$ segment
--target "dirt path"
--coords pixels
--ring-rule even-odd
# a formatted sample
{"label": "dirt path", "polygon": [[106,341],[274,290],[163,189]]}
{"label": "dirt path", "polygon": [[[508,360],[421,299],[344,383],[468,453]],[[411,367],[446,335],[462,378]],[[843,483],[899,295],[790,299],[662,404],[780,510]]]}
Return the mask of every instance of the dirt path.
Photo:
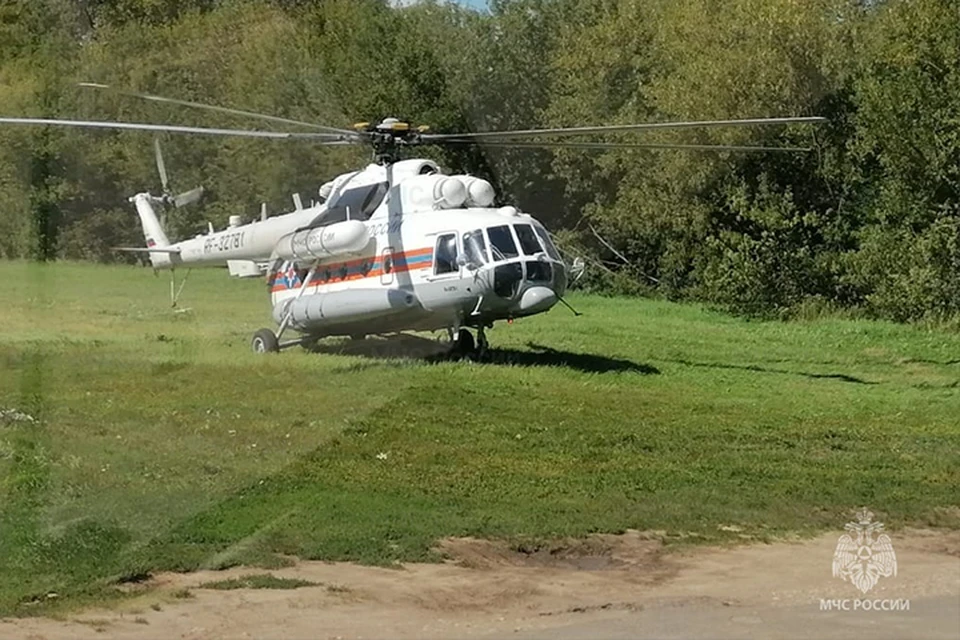
{"label": "dirt path", "polygon": [[31,640],[129,638],[136,640],[256,638],[321,639],[399,638],[422,639],[507,637],[534,640],[575,640],[591,638],[848,638],[868,632],[871,640],[886,638],[960,639],[960,532],[904,531],[892,536],[899,566],[897,576],[882,579],[866,598],[872,600],[910,600],[910,611],[820,611],[820,599],[855,600],[861,593],[830,573],[836,534],[798,543],[747,546],[734,549],[699,548],[666,554],[656,540],[633,531],[623,536],[604,536],[521,554],[494,543],[474,540],[447,541],[443,546],[454,562],[436,565],[408,565],[393,570],[338,563],[307,562],[271,573],[279,577],[304,579],[320,585],[293,589],[240,589],[227,591],[198,588],[205,582],[266,572],[256,569],[162,575],[152,578],[143,594],[113,610],[83,612],[62,621],[42,618],[0,621],[0,638],[26,638]]}

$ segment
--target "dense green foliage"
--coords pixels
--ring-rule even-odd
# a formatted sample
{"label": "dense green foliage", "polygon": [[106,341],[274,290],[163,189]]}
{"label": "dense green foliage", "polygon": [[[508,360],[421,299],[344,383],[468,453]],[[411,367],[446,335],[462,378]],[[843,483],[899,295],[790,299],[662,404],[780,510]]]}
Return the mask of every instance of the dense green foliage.
{"label": "dense green foliage", "polygon": [[[296,349],[268,358],[249,352],[250,332],[270,315],[260,281],[229,282],[218,271],[196,270],[184,294],[191,313],[171,313],[166,281],[136,267],[15,262],[0,264],[0,429],[0,613],[28,614],[116,592],[117,583],[160,570],[187,570],[249,564],[274,568],[294,557],[379,563],[428,559],[437,540],[450,536],[503,538],[520,544],[631,528],[661,532],[667,543],[740,541],[837,530],[864,504],[894,531],[909,526],[960,527],[960,432],[960,336],[886,322],[829,318],[790,323],[739,319],[688,304],[572,293],[582,318],[560,309],[492,330],[492,363],[480,364],[369,357],[388,349],[376,339],[341,350],[329,340],[318,354]],[[242,586],[293,587],[248,577]]]}
{"label": "dense green foliage", "polygon": [[[122,0],[7,0],[0,5],[0,113],[239,126],[248,122],[76,89],[74,81],[86,80],[342,126],[392,115],[450,130],[819,114],[831,119],[827,126],[650,135],[652,142],[756,142],[813,146],[815,153],[796,155],[669,151],[557,152],[485,148],[436,156],[449,168],[486,175],[496,182],[503,201],[516,203],[566,234],[567,243],[597,259],[585,286],[708,300],[746,313],[784,315],[803,309],[847,309],[898,320],[947,319],[960,315],[960,1],[949,0],[492,0],[489,14],[429,0],[400,10],[385,0]],[[124,197],[157,184],[148,135],[7,128],[0,132],[0,255],[110,259],[109,245],[140,242],[136,221]],[[262,200],[282,209],[293,191],[312,193],[321,182],[366,160],[366,152],[312,148],[304,143],[223,140],[184,136],[165,139],[169,169],[180,190],[202,183],[214,192],[204,209],[172,214],[172,234],[183,237],[238,212],[253,216]]]}

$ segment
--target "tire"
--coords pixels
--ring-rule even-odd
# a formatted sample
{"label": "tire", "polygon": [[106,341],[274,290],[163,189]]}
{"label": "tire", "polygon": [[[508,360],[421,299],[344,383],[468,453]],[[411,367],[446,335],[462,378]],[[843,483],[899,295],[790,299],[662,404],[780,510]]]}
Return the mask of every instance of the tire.
{"label": "tire", "polygon": [[257,331],[252,338],[251,345],[252,350],[256,353],[276,353],[280,351],[278,339],[274,333],[269,329],[264,328]]}
{"label": "tire", "polygon": [[454,353],[460,357],[464,357],[473,356],[476,352],[476,344],[473,336],[467,329],[460,329],[455,339],[454,346]]}

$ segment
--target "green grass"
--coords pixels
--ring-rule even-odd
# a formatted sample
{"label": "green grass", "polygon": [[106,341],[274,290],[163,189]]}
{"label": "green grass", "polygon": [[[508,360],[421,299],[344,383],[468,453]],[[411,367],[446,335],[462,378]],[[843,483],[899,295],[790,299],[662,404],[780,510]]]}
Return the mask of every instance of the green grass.
{"label": "green grass", "polygon": [[320,586],[320,583],[312,582],[307,580],[276,577],[270,574],[253,574],[235,578],[209,582],[201,584],[198,588],[220,590],[251,589],[294,589],[312,586]]}
{"label": "green grass", "polygon": [[193,310],[175,315],[169,308],[169,281],[144,269],[71,264],[45,266],[3,262],[0,266],[0,409],[17,409],[36,421],[0,417],[0,615],[35,613],[109,597],[117,583],[160,570],[284,565],[289,556],[383,564],[435,558],[430,548],[443,536],[501,537],[520,542],[636,528],[662,531],[666,540],[714,542],[841,530],[857,507],[868,505],[888,527],[960,525],[960,336],[885,323],[828,319],[799,323],[749,322],[686,304],[570,295],[580,319],[561,308],[493,330],[494,364],[440,363],[289,351],[277,356],[256,356],[247,349],[251,332],[270,323],[264,282],[231,280],[221,271],[193,272],[181,303]]}

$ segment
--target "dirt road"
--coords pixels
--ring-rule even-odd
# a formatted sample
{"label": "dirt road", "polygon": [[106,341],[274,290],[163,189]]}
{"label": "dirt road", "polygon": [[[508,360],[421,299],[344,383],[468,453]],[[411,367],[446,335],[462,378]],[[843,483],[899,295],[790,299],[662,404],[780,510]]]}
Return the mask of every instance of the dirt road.
{"label": "dirt road", "polygon": [[[486,540],[451,540],[441,545],[452,560],[447,564],[376,568],[337,563],[307,562],[271,574],[312,581],[318,586],[289,589],[212,590],[199,587],[202,583],[264,572],[256,569],[160,575],[140,587],[145,591],[117,609],[83,612],[64,620],[34,619],[0,621],[0,637],[36,640],[129,638],[134,639],[378,639],[513,638],[531,640],[674,638],[845,638],[949,640],[960,638],[960,532],[913,531],[892,535],[898,562],[898,575],[882,579],[866,596],[830,572],[837,534],[797,543],[755,544],[731,549],[699,548],[666,554],[655,537],[633,532],[620,536],[599,536],[522,554]],[[821,610],[821,600],[857,600],[909,602],[909,611]]]}

